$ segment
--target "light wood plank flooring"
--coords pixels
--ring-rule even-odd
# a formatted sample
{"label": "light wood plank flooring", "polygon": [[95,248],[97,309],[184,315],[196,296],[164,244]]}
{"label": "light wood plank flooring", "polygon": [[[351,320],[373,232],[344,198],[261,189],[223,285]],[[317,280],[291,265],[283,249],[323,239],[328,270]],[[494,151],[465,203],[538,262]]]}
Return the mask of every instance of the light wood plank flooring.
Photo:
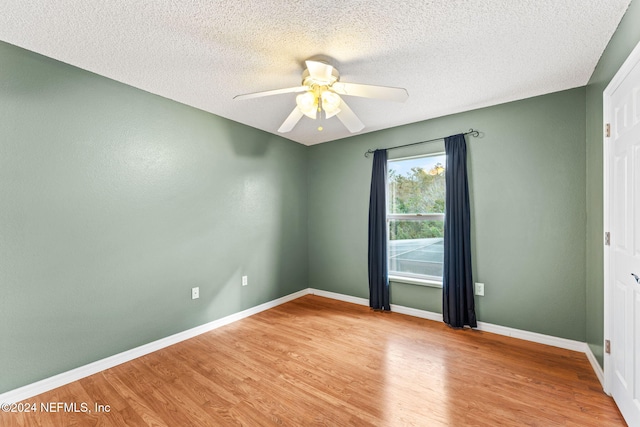
{"label": "light wood plank flooring", "polygon": [[[92,413],[72,412],[18,414],[0,413],[0,426],[215,426],[219,425],[356,426],[608,426],[625,425],[611,398],[605,395],[584,354],[478,331],[451,329],[440,323],[394,313],[374,312],[364,307],[310,295],[27,400],[38,405],[49,402],[86,403]],[[95,413],[95,404],[110,405],[110,413]]]}

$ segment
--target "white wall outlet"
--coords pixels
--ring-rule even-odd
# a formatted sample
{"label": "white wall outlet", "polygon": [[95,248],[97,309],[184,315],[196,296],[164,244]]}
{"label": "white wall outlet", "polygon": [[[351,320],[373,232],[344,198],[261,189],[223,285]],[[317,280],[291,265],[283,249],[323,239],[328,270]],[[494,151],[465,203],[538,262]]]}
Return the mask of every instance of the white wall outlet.
{"label": "white wall outlet", "polygon": [[194,299],[198,299],[199,297],[199,287],[193,287],[191,290],[191,296],[192,300]]}
{"label": "white wall outlet", "polygon": [[484,296],[484,283],[477,283],[476,281],[475,286],[475,295],[482,296]]}
{"label": "white wall outlet", "polygon": [[248,276],[242,276],[242,286],[247,286],[248,284]]}

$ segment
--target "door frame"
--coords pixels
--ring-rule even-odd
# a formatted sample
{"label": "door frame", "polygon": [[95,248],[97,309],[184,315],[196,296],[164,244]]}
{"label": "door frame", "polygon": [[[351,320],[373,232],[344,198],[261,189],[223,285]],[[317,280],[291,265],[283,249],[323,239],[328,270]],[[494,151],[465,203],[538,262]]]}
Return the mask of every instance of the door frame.
{"label": "door frame", "polygon": [[[612,118],[610,114],[611,102],[611,96],[632,70],[640,61],[640,41],[638,43],[614,76],[603,92],[603,131],[602,136],[603,158],[603,220],[604,268],[604,336],[603,349],[606,341],[610,340],[613,334],[613,321],[612,316],[614,311],[612,306],[613,302],[612,293],[613,289],[611,277],[611,266],[610,262],[611,252],[610,246],[604,244],[604,235],[611,230],[611,197],[613,181],[610,165],[611,152],[606,134],[606,124],[611,122]],[[612,359],[610,354],[603,353],[604,363],[604,382],[603,387],[605,392],[610,395],[612,383]]]}

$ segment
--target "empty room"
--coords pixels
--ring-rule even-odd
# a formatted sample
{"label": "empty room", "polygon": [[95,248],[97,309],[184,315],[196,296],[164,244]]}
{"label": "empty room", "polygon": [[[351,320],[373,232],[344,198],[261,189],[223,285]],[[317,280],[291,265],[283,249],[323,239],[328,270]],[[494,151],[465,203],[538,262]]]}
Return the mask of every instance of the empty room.
{"label": "empty room", "polygon": [[309,426],[640,426],[640,0],[530,0],[289,2],[2,0],[0,14],[0,426]]}

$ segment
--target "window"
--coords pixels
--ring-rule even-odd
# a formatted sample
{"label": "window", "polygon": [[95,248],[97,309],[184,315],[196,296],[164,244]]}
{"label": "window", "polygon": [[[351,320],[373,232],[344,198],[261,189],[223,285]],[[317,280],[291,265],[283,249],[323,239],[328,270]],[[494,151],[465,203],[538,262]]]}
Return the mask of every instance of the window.
{"label": "window", "polygon": [[444,153],[427,156],[388,160],[388,204],[387,208],[389,272],[391,279],[413,283],[426,284],[441,284],[443,271],[444,241],[445,173],[446,158]]}

